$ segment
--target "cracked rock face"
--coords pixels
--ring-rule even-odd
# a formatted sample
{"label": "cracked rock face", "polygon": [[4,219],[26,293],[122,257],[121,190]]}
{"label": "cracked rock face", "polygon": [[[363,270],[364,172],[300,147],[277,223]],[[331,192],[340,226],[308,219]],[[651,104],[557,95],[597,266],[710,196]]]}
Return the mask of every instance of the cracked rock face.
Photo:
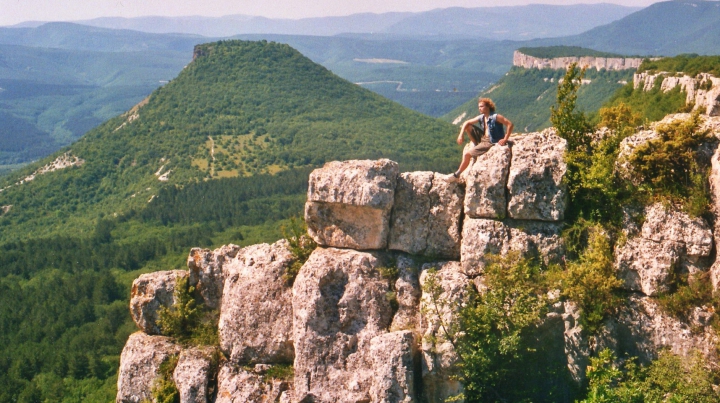
{"label": "cracked rock face", "polygon": [[400,174],[396,191],[390,229],[389,248],[415,254],[435,256],[458,259],[460,251],[460,223],[461,219],[463,194],[462,189],[457,183],[447,181],[445,175],[438,175],[431,172],[411,172]]}
{"label": "cracked rock face", "polygon": [[463,224],[463,233],[461,251],[461,259],[463,272],[471,277],[482,273],[487,262],[487,254],[504,255],[511,251],[517,251],[527,257],[539,256],[545,264],[558,263],[564,254],[564,246],[561,236],[561,224],[548,222],[509,220],[502,221],[466,218]]}
{"label": "cracked rock face", "polygon": [[[423,290],[420,307],[422,340],[421,352],[422,377],[426,398],[430,401],[441,402],[450,397],[455,396],[463,391],[462,384],[455,379],[455,366],[459,358],[450,340],[445,332],[449,324],[457,320],[457,314],[466,296],[467,288],[471,281],[462,273],[459,262],[443,262],[423,265],[423,270],[420,276],[420,282]],[[437,271],[433,274],[429,273],[430,268]],[[434,292],[432,285],[433,281],[437,287]]]}
{"label": "cracked rock face", "polygon": [[511,148],[504,146],[494,146],[485,154],[478,157],[467,172],[465,177],[466,189],[464,200],[464,212],[468,217],[477,218],[504,219],[507,214],[507,192],[506,187],[512,154]]}
{"label": "cracked rock face", "polygon": [[213,348],[191,348],[181,352],[175,369],[173,373],[173,378],[179,393],[181,403],[208,403],[208,386],[212,370],[212,360]]}
{"label": "cracked rock face", "polygon": [[178,278],[188,278],[188,271],[177,270],[172,271],[161,271],[143,274],[135,280],[133,282],[131,290],[130,305],[131,316],[139,328],[144,332],[151,335],[161,334],[161,330],[157,323],[159,311],[161,307],[170,307],[175,303],[174,294],[176,283]]}
{"label": "cracked rock face", "polygon": [[293,258],[284,239],[271,245],[262,244],[246,247],[237,252],[236,258],[225,264],[226,278],[219,320],[219,336],[221,349],[233,363],[292,363],[294,358],[292,331],[292,289],[282,277]]}
{"label": "cracked rock face", "polygon": [[261,376],[257,374],[249,372],[231,363],[227,363],[222,366],[218,375],[218,391],[215,403],[258,403],[289,402],[288,395],[292,394],[291,384],[284,380],[270,379],[266,380]]}
{"label": "cracked rock face", "polygon": [[538,133],[531,133],[516,139],[512,148],[512,157],[508,179],[507,187],[510,197],[508,204],[508,214],[510,218],[526,220],[558,221],[563,219],[567,201],[567,187],[563,180],[567,168],[563,157],[568,143],[556,135],[554,129],[550,128]]}
{"label": "cracked rock face", "polygon": [[386,295],[389,290],[388,281],[380,276],[377,270],[381,263],[375,254],[348,250],[317,248],[299,272],[293,287],[293,333],[295,342],[294,385],[295,400],[312,399],[316,401],[371,401],[370,393],[374,377],[374,360],[371,347],[373,338],[386,333],[392,319],[393,313]]}
{"label": "cracked rock face", "polygon": [[713,238],[710,226],[701,218],[693,218],[671,207],[665,207],[660,202],[645,208],[645,221],[642,226],[639,236],[631,238],[624,244],[617,246],[615,252],[615,265],[619,278],[624,281],[624,287],[629,290],[640,291],[649,296],[654,296],[670,290],[672,280],[676,272],[685,271],[694,274],[708,269],[707,259],[711,254]]}
{"label": "cracked rock face", "polygon": [[389,230],[389,219],[394,200],[395,189],[399,169],[397,163],[386,159],[377,161],[359,160],[326,163],[324,167],[313,171],[309,177],[308,198],[305,209],[305,219],[308,226],[308,233],[318,245],[358,249],[358,250],[379,249],[386,247]]}
{"label": "cracked rock face", "polygon": [[171,338],[160,336],[151,336],[141,332],[136,332],[130,336],[123,349],[121,356],[121,363],[118,374],[118,390],[116,402],[121,403],[139,403],[152,398],[151,391],[157,379],[160,365],[172,357],[180,353],[181,347],[173,342]]}
{"label": "cracked rock face", "polygon": [[190,284],[194,286],[203,298],[205,305],[212,309],[218,308],[221,300],[224,281],[223,265],[235,257],[240,248],[239,246],[230,244],[212,251],[208,249],[196,248],[191,249],[187,262],[187,266],[190,274]]}

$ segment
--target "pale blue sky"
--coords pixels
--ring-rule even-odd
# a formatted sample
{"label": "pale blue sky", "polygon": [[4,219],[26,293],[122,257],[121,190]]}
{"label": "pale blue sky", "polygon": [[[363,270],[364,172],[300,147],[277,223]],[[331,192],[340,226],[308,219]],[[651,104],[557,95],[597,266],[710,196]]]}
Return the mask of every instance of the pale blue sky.
{"label": "pale blue sky", "polygon": [[111,16],[130,17],[155,15],[156,16],[219,16],[235,14],[254,15],[276,18],[287,18],[292,19],[336,15],[346,15],[363,12],[420,11],[456,6],[463,7],[475,7],[517,5],[536,3],[562,5],[584,3],[611,3],[629,6],[648,6],[658,0],[631,0],[627,1],[599,0],[541,0],[537,1],[519,0],[0,0],[0,26],[12,25],[25,21],[69,21]]}

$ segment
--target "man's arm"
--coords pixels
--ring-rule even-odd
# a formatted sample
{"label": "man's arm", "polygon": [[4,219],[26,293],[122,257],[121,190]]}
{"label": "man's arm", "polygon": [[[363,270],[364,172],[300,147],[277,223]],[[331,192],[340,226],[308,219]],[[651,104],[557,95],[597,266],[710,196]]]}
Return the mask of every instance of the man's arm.
{"label": "man's arm", "polygon": [[496,121],[506,126],[507,126],[506,134],[505,134],[504,138],[499,141],[498,142],[499,145],[505,145],[507,142],[511,134],[514,127],[513,123],[509,120],[503,116],[498,114],[496,118]]}
{"label": "man's arm", "polygon": [[461,127],[460,132],[457,139],[457,143],[462,146],[464,139],[464,134],[466,130],[468,125],[471,125],[479,122],[483,115],[479,115],[474,118],[468,120],[463,123]]}

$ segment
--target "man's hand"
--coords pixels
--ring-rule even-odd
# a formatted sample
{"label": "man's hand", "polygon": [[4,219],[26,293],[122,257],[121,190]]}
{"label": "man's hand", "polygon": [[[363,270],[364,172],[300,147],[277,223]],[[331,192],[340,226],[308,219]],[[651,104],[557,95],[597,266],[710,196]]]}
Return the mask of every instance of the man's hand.
{"label": "man's hand", "polygon": [[498,141],[498,143],[499,145],[504,146],[507,142],[508,141],[504,138]]}
{"label": "man's hand", "polygon": [[459,145],[463,145],[464,140],[462,136],[460,136],[457,138],[457,142]]}

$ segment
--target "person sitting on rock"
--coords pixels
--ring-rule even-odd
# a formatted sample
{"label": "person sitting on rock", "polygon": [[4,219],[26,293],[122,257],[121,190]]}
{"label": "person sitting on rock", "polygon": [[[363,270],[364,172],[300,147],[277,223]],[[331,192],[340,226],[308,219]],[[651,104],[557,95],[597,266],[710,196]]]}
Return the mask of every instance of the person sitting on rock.
{"label": "person sitting on rock", "polygon": [[468,167],[471,158],[477,157],[486,153],[493,145],[498,144],[502,146],[506,145],[514,127],[513,123],[502,115],[495,113],[495,104],[490,98],[480,98],[478,102],[479,115],[464,122],[461,127],[457,142],[461,146],[464,141],[464,134],[467,133],[469,138],[472,142],[474,146],[468,148],[463,154],[463,159],[457,171],[453,173],[450,179],[454,180],[458,180],[462,172]]}

